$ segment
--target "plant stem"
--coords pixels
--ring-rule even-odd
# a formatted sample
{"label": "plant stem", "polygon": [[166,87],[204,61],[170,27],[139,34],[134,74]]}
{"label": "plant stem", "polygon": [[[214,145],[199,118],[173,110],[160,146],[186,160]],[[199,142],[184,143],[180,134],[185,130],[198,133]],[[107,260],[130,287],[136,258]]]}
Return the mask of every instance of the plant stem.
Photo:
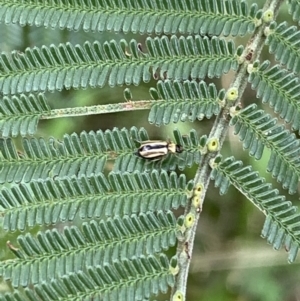
{"label": "plant stem", "polygon": [[[203,188],[200,198],[200,208],[197,209],[193,207],[190,201],[185,210],[185,215],[190,214],[195,216],[194,222],[191,228],[187,230],[186,239],[178,241],[177,250],[176,254],[178,259],[179,271],[177,275],[175,284],[172,290],[171,299],[176,291],[178,291],[184,296],[186,296],[186,288],[188,275],[197,227],[204,200],[210,180],[211,172],[210,161],[220,153],[219,151],[213,153],[209,152],[202,157],[195,176],[195,186],[202,184]],[[209,138],[216,138],[219,142],[219,149],[221,149],[228,131],[230,118],[229,111],[230,107],[234,107],[239,105],[241,101],[241,98],[247,86],[247,67],[250,62],[245,60],[240,66],[230,87],[238,90],[238,99],[232,103],[228,103],[220,112],[216,118],[213,126],[209,135]],[[262,25],[258,27],[250,38],[242,56],[242,57],[246,57],[249,51],[253,52],[252,56],[252,60],[255,60],[260,54],[264,45],[264,28],[269,25],[263,23]],[[268,0],[262,11],[271,10],[274,12],[274,19],[278,12],[279,8],[283,1],[284,0]]]}
{"label": "plant stem", "polygon": [[89,115],[104,114],[117,112],[130,111],[143,110],[150,109],[153,102],[153,100],[141,100],[139,101],[135,101],[123,102],[114,104],[100,105],[89,106],[70,108],[58,109],[52,110],[47,114],[41,115],[39,119],[50,119],[66,117],[83,116]]}

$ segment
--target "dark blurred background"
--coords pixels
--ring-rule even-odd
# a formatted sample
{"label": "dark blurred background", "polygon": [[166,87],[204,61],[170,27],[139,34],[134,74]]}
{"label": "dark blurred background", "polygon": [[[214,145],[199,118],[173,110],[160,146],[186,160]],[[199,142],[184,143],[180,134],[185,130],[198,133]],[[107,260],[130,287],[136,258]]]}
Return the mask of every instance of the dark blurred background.
{"label": "dark blurred background", "polygon": [[[218,191],[211,182],[198,228],[195,247],[193,254],[189,280],[187,300],[200,301],[296,301],[300,300],[300,287],[298,283],[300,278],[299,259],[292,265],[287,263],[287,255],[284,250],[274,251],[260,235],[264,220],[264,215],[237,191],[231,187],[226,195],[220,196]],[[214,119],[191,123],[187,122],[158,127],[148,124],[148,111],[137,111],[93,116],[56,119],[40,122],[37,136],[62,138],[63,134],[68,133],[102,129],[102,130],[134,126],[146,128],[151,138],[156,139],[173,138],[172,132],[174,128],[179,128],[182,134],[193,128],[197,130],[200,135],[208,134]],[[116,34],[108,33],[70,32],[66,30],[50,29],[13,25],[0,24],[0,50],[7,52],[14,50],[24,51],[25,47],[30,47],[63,43],[69,41],[74,44],[82,44],[86,41],[92,42],[96,40],[102,42],[113,39],[118,41],[123,38],[129,40],[134,38],[143,44],[146,36]],[[123,91],[125,87],[117,87],[111,88],[107,87],[101,89],[73,90],[45,94],[53,109],[71,107],[124,102]],[[270,152],[265,150],[262,160],[256,161],[243,150],[241,145],[231,129],[222,150],[223,157],[233,156],[244,161],[245,165],[252,164],[256,170],[284,194],[287,194],[270,175],[265,172]],[[149,99],[149,88],[157,85],[153,79],[149,84],[142,83],[138,87],[130,86],[133,96],[133,100]],[[5,246],[7,240],[15,241],[18,233],[6,233],[0,230],[1,242],[0,255],[2,260],[11,257]],[[235,73],[231,72],[218,79],[206,79],[207,83],[214,82],[219,89],[228,87]],[[248,85],[243,100],[243,106],[254,102],[261,106],[260,101]],[[278,23],[285,20],[294,25],[285,5],[281,11]],[[189,180],[195,176],[196,166],[184,171]],[[236,45],[242,44],[246,45],[249,36],[235,38]],[[261,60],[267,59],[274,61],[265,47]],[[299,195],[288,196],[295,206],[299,204]],[[7,285],[3,282],[0,286],[0,293],[7,290]],[[273,114],[270,108],[264,105],[264,109]],[[265,1],[258,1],[260,6]],[[161,295],[160,300],[166,299]],[[35,228],[33,232],[39,230]]]}

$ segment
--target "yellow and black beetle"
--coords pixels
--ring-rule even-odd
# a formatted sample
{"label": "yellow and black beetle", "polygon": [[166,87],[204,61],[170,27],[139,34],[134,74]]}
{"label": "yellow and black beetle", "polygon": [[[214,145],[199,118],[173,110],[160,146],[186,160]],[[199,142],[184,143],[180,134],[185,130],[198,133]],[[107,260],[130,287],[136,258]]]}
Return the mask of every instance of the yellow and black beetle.
{"label": "yellow and black beetle", "polygon": [[150,140],[146,141],[142,141],[140,146],[136,154],[140,157],[146,159],[156,161],[154,160],[159,160],[165,156],[170,153],[174,154],[176,153],[180,153],[183,151],[183,147],[170,141],[154,140]]}

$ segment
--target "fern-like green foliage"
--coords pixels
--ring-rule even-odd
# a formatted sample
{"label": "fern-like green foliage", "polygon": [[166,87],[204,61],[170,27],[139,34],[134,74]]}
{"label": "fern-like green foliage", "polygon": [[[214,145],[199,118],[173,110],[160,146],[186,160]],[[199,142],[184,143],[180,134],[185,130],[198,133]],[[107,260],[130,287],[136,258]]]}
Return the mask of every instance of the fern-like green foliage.
{"label": "fern-like green foliage", "polygon": [[198,84],[196,81],[185,81],[182,85],[181,82],[176,80],[174,81],[167,80],[165,81],[159,81],[157,85],[157,89],[152,88],[150,91],[151,97],[155,100],[160,100],[153,104],[150,111],[148,121],[158,126],[162,124],[167,124],[171,122],[175,123],[179,121],[195,121],[196,119],[201,120],[205,117],[210,118],[214,115],[217,115],[220,111],[220,103],[225,97],[225,92],[223,88],[218,94],[215,85],[211,84],[208,87],[203,81]]}
{"label": "fern-like green foliage", "polygon": [[272,185],[269,183],[265,183],[265,179],[259,176],[257,172],[253,171],[251,166],[244,167],[242,161],[237,161],[232,157],[226,159],[221,163],[215,165],[213,170],[212,177],[215,182],[215,186],[220,188],[220,193],[222,194],[226,193],[230,184],[234,186],[251,200],[267,217],[262,233],[263,236],[267,238],[268,242],[273,245],[275,249],[279,249],[282,245],[289,253],[289,261],[292,262],[295,260],[300,244],[300,236],[298,232],[300,219],[300,215],[297,211],[297,207],[293,206],[291,202],[286,200],[284,196],[279,194],[278,189],[272,189]]}
{"label": "fern-like green foliage", "polygon": [[180,206],[186,205],[188,195],[193,186],[193,182],[187,182],[183,174],[178,177],[174,172],[169,175],[165,172],[159,174],[154,170],[151,174],[138,172],[132,173],[116,173],[112,172],[106,178],[102,173],[95,176],[67,177],[54,180],[49,179],[45,180],[32,181],[27,184],[20,184],[8,189],[4,187],[0,193],[0,204],[3,209],[2,213],[4,217],[3,222],[3,228],[10,231],[18,230],[24,230],[27,226],[32,227],[36,225],[50,225],[58,222],[71,221],[78,216],[82,219],[95,218],[117,215],[121,216],[141,212],[148,212],[154,210],[165,210],[176,209]]}
{"label": "fern-like green foliage", "polygon": [[297,26],[288,27],[287,23],[284,22],[275,27],[276,25],[275,23],[270,26],[270,32],[266,41],[269,46],[270,52],[275,54],[275,59],[279,61],[289,69],[296,73],[300,73],[300,57],[298,49],[299,49],[299,40],[300,34],[297,30]]}
{"label": "fern-like green foliage", "polygon": [[207,2],[205,1],[194,0],[175,2],[170,1],[162,2],[158,0],[154,1],[141,0],[137,1],[122,0],[117,3],[112,0],[96,1],[85,1],[59,0],[54,2],[47,0],[39,0],[34,2],[30,2],[24,1],[21,3],[13,1],[1,1],[0,19],[7,24],[17,22],[23,26],[27,24],[31,25],[73,30],[97,31],[100,32],[107,30],[117,32],[130,32],[144,34],[149,34],[154,33],[159,34],[163,33],[167,34],[176,33],[203,34],[218,35],[222,34],[226,35],[244,35],[248,32],[253,32],[257,15],[261,13],[258,9],[255,3],[249,8],[246,2],[234,0],[224,2],[220,0]]}
{"label": "fern-like green foliage", "polygon": [[172,155],[167,156],[165,160],[157,162],[150,162],[138,157],[136,153],[140,141],[149,140],[147,132],[143,128],[139,130],[133,126],[129,131],[125,128],[120,130],[116,128],[111,131],[83,132],[79,135],[78,134],[64,135],[62,142],[52,138],[47,141],[41,138],[23,138],[22,142],[23,150],[18,150],[11,139],[0,138],[0,154],[3,156],[0,164],[0,183],[23,182],[28,182],[32,180],[44,179],[58,177],[68,177],[74,175],[86,175],[88,176],[102,172],[107,159],[116,159],[115,169],[121,171],[129,171],[149,169],[154,166],[169,167],[172,171],[177,165],[181,169],[194,163],[200,161],[200,153],[196,151],[204,147],[206,140],[205,136],[199,139],[195,131],[191,131],[191,136],[181,136],[178,130],[174,131],[175,138],[177,143],[185,146],[186,152],[179,157]]}
{"label": "fern-like green foliage", "polygon": [[273,108],[275,113],[278,113],[280,117],[284,119],[286,122],[291,124],[293,130],[300,130],[300,105],[299,101],[300,85],[299,78],[283,69],[278,64],[268,69],[267,69],[270,65],[270,61],[266,61],[260,65],[255,64],[253,69],[249,76],[248,81],[252,84],[252,88],[257,91],[257,96],[261,98],[263,103],[268,103]]}
{"label": "fern-like green foliage", "polygon": [[299,168],[300,164],[300,140],[282,125],[278,125],[276,120],[262,110],[257,110],[257,105],[253,104],[247,107],[235,115],[229,124],[234,125],[235,129],[234,133],[239,135],[240,140],[243,141],[243,147],[249,150],[250,155],[255,156],[256,159],[260,159],[265,145],[271,149],[271,155],[268,164],[268,171],[281,182],[284,188],[289,189],[290,194],[296,191],[300,176],[300,172]]}
{"label": "fern-like green foliage", "polygon": [[[127,215],[122,218],[117,216],[113,218],[104,219],[99,223],[93,221],[89,223],[83,223],[81,230],[76,227],[65,227],[63,233],[58,232],[56,229],[44,232],[39,232],[36,237],[29,234],[18,236],[18,243],[21,248],[14,252],[19,258],[0,265],[0,275],[7,280],[12,280],[13,287],[23,286],[27,286],[31,283],[35,284],[50,280],[56,277],[61,277],[66,274],[80,270],[85,271],[87,266],[94,266],[101,265],[102,262],[111,263],[119,259],[124,259],[145,254],[154,254],[168,249],[176,243],[176,220],[174,216],[170,211],[166,212],[159,211],[155,214],[150,212],[137,215]],[[54,268],[48,269],[49,263]]]}
{"label": "fern-like green foliage", "polygon": [[[91,143],[87,144],[90,148],[86,149],[93,152],[86,154],[85,148],[80,148],[81,144],[76,143],[80,141],[77,135],[70,136],[66,135],[63,143],[51,138],[47,141],[41,138],[24,138],[22,141],[23,150],[18,151],[10,138],[5,139],[3,138],[0,139],[0,150],[2,157],[0,165],[1,175],[0,183],[23,182],[28,182],[34,179],[44,179],[57,176],[61,177],[84,173],[88,171],[90,173],[102,171],[107,157],[102,153],[98,153],[99,149],[93,148]],[[85,141],[90,142],[89,137],[96,137],[96,133],[85,133],[80,137]],[[74,143],[71,142],[73,138]]]}
{"label": "fern-like green foliage", "polygon": [[[134,257],[131,260],[127,259],[115,261],[113,264],[109,264],[93,266],[89,266],[86,272],[78,271],[77,273],[71,272],[57,279],[53,279],[48,282],[43,282],[34,286],[35,292],[28,288],[25,289],[26,298],[22,297],[17,291],[14,295],[6,294],[4,300],[60,300],[78,300],[78,296],[83,300],[88,300],[91,298],[101,298],[105,300],[140,300],[145,297],[162,292],[166,292],[169,286],[174,285],[174,276],[171,267],[177,263],[174,259],[171,263],[163,253],[156,257],[152,255],[148,256]],[[122,283],[122,285],[116,285],[116,283]],[[17,298],[15,299],[6,299],[8,298]]]}
{"label": "fern-like green foliage", "polygon": [[24,95],[20,95],[20,97],[14,96],[10,97],[4,96],[0,103],[0,128],[1,136],[5,138],[10,136],[15,137],[19,135],[23,136],[36,134],[37,126],[38,122],[42,115],[48,115],[50,111],[50,108],[48,104],[44,95],[40,93],[37,97],[32,94],[28,96]]}
{"label": "fern-like green foliage", "polygon": [[51,91],[74,88],[102,87],[106,84],[112,87],[117,85],[130,84],[138,85],[142,79],[145,83],[151,79],[151,75],[159,76],[163,78],[165,74],[170,78],[180,79],[212,77],[218,77],[232,69],[236,69],[238,65],[236,57],[234,57],[235,49],[233,42],[214,37],[210,38],[198,36],[192,37],[176,37],[146,38],[147,53],[142,52],[140,45],[134,39],[128,43],[124,40],[119,43],[113,40],[102,45],[97,41],[92,44],[88,42],[81,46],[68,43],[57,46],[28,48],[22,53],[14,51],[10,54],[2,53],[0,57],[0,90],[4,95],[35,91]]}
{"label": "fern-like green foliage", "polygon": [[289,5],[289,13],[292,15],[293,19],[294,20],[295,20],[299,21],[300,19],[300,4],[299,0],[290,0],[288,1]]}
{"label": "fern-like green foliage", "polygon": [[[0,301],[101,300],[148,301],[167,293],[169,300],[184,300],[187,277],[199,216],[205,208],[204,201],[211,179],[224,195],[231,184],[248,198],[266,217],[261,235],[276,249],[285,247],[290,262],[295,261],[300,245],[300,215],[296,207],[261,177],[257,171],[232,157],[222,157],[224,141],[230,127],[251,156],[260,161],[266,155],[265,148],[270,148],[267,169],[289,194],[297,193],[300,176],[300,139],[293,131],[300,133],[299,29],[287,21],[277,25],[277,16],[282,0],[266,1],[265,6],[243,0],[47,0],[0,0],[0,23],[17,27],[11,43],[4,37],[0,44],[0,196],[1,229],[14,233],[5,243],[13,258],[0,261],[0,277],[13,291],[0,293]],[[43,119],[149,109],[148,121],[157,129],[148,131],[139,124],[122,128],[123,119],[111,118],[112,129],[96,130],[107,125],[100,120],[94,131],[58,129],[64,133],[61,140],[46,135],[47,130],[39,131],[38,122]],[[111,104],[100,88],[132,85],[137,86],[147,82],[148,99],[133,100],[129,87],[124,88],[125,102]],[[57,91],[78,102],[76,108],[67,108],[64,102],[58,110],[50,108],[45,93]],[[87,107],[85,96],[67,90],[96,88],[98,104]],[[47,28],[58,29],[59,35],[46,46],[44,40],[36,41]],[[289,0],[289,10],[296,22],[300,20],[300,0]],[[248,83],[263,102],[257,105],[251,97],[244,103],[243,94]],[[172,130],[173,136],[163,138],[158,127],[181,123]],[[259,58],[264,46],[280,64]],[[143,152],[154,153],[155,160],[140,156],[139,147],[143,143]],[[29,27],[43,27],[37,38]],[[78,39],[77,31],[87,39]],[[26,38],[17,43],[16,36]],[[51,107],[57,104],[49,97]],[[273,109],[266,112],[265,103]],[[131,33],[125,41],[123,33]],[[222,77],[229,73],[229,82]],[[140,38],[137,34],[152,35]],[[221,77],[221,81],[207,82]]]}

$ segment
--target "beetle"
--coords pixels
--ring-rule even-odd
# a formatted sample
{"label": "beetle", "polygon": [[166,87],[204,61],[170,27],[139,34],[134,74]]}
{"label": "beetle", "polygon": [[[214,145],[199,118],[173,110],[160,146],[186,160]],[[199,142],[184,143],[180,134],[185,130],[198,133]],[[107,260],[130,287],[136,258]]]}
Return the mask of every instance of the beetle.
{"label": "beetle", "polygon": [[143,141],[140,146],[136,154],[140,157],[146,159],[155,161],[161,159],[168,154],[170,153],[174,154],[183,152],[183,147],[170,141],[154,140],[149,140],[147,141]]}

